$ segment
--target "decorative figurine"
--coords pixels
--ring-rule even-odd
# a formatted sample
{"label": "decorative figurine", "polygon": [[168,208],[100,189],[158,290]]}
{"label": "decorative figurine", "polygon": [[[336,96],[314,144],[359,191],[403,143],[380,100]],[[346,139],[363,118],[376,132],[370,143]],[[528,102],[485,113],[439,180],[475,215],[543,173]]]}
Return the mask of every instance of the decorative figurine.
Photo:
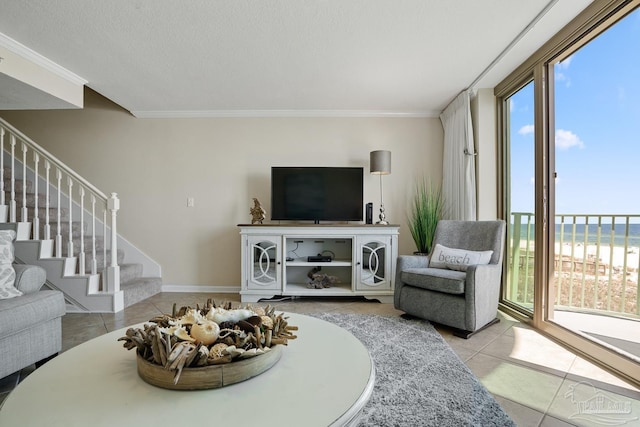
{"label": "decorative figurine", "polygon": [[266,218],[266,212],[264,208],[262,208],[261,204],[257,198],[253,198],[254,203],[254,207],[250,208],[250,212],[252,216],[252,219],[251,224],[253,224],[257,223],[262,224],[264,219]]}
{"label": "decorative figurine", "polygon": [[320,273],[322,267],[315,267],[309,271],[307,275],[310,280],[307,284],[307,288],[312,289],[317,289],[330,288],[332,284],[340,283],[338,277],[330,275],[324,273]]}

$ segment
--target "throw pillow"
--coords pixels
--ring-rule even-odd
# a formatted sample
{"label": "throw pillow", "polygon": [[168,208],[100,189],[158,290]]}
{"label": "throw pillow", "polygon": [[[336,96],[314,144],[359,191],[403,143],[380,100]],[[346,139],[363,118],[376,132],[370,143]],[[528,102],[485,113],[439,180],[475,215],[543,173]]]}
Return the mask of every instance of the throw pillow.
{"label": "throw pillow", "polygon": [[488,264],[493,253],[493,250],[483,251],[474,251],[462,249],[449,248],[440,244],[436,244],[431,255],[429,267],[443,269],[447,268],[452,270],[465,271],[469,265],[481,265]]}
{"label": "throw pillow", "polygon": [[12,264],[14,260],[14,248],[13,244],[16,234],[14,230],[0,230],[0,299],[4,299],[16,297],[23,294],[21,291],[15,288],[15,281],[16,275]]}

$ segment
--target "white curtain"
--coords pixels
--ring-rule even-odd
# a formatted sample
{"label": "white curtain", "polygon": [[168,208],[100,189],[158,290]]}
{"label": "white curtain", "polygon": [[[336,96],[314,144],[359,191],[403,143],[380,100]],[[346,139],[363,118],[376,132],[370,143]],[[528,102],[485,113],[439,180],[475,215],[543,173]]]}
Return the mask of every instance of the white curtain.
{"label": "white curtain", "polygon": [[442,191],[446,207],[446,215],[449,219],[458,220],[476,220],[476,191],[475,154],[470,105],[470,90],[465,90],[456,97],[445,109],[440,116],[444,131],[443,179],[442,184]]}

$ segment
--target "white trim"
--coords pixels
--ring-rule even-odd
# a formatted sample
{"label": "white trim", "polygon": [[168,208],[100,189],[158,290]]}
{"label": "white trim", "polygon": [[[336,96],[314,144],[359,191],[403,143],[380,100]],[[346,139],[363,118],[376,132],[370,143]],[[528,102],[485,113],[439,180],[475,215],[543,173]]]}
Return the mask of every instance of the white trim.
{"label": "white trim", "polygon": [[196,285],[163,284],[162,288],[162,292],[179,292],[202,293],[235,293],[239,295],[241,290],[240,286],[226,286]]}
{"label": "white trim", "polygon": [[351,117],[356,118],[360,117],[365,118],[370,117],[423,118],[438,117],[441,111],[404,111],[376,110],[193,110],[191,111],[130,111],[136,118],[251,118],[274,117]]}
{"label": "white trim", "polygon": [[86,85],[88,81],[57,64],[47,58],[0,32],[0,45],[43,68],[74,84],[81,85]]}
{"label": "white trim", "polygon": [[[473,91],[476,87],[483,78],[513,49],[531,30],[556,4],[559,0],[550,0],[548,4],[536,16],[506,47],[473,81],[467,88]],[[476,95],[473,92],[471,96]]]}

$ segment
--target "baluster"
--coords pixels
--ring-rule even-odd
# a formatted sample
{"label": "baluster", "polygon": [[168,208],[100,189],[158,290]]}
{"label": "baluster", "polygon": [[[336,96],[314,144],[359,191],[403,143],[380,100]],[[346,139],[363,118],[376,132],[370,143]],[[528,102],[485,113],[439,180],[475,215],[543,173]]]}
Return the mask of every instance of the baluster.
{"label": "baluster", "polygon": [[616,217],[611,215],[611,225],[609,241],[609,257],[608,261],[609,267],[607,294],[606,310],[611,311],[612,293],[612,284],[614,280],[613,276],[614,268],[614,251],[615,233]]}
{"label": "baluster", "polygon": [[[103,263],[102,267],[103,275],[103,282],[106,281],[107,256],[107,210],[105,205],[105,209],[103,211]],[[106,290],[106,282],[103,286],[103,290]]]}
{"label": "baluster", "polygon": [[119,209],[119,200],[116,193],[111,193],[111,197],[109,199],[107,204],[108,208],[111,213],[111,260],[110,267],[118,267],[117,258],[117,212]]}
{"label": "baluster", "polygon": [[110,265],[107,269],[107,291],[114,294],[120,291],[120,270],[117,264],[117,223],[116,219],[119,208],[119,200],[116,193],[111,193],[111,197],[107,201],[107,207],[111,214],[111,242],[110,246],[111,254],[111,261]]}
{"label": "baluster", "polygon": [[96,223],[95,208],[96,200],[95,195],[91,195],[92,219],[92,247],[91,270],[91,274],[93,275],[97,274],[96,248]]}
{"label": "baluster", "polygon": [[56,257],[63,258],[62,249],[61,221],[61,206],[62,208],[61,199],[61,184],[62,176],[61,172],[59,168],[56,169],[57,191],[57,232],[55,240],[56,249],[55,253]]}
{"label": "baluster", "polygon": [[68,222],[69,226],[68,235],[68,241],[67,256],[70,258],[74,256],[73,245],[73,238],[72,221],[73,213],[72,215],[73,201],[72,191],[73,183],[71,177],[68,177],[68,189],[69,211],[69,218]]}
{"label": "baluster", "polygon": [[10,141],[11,149],[11,187],[10,210],[10,222],[16,222],[16,212],[15,189],[15,147],[16,143],[15,136],[11,135]]}
{"label": "baluster", "polygon": [[84,243],[84,201],[85,191],[83,187],[80,187],[79,191],[80,197],[80,240],[79,263],[79,274],[83,275],[86,273]]}
{"label": "baluster", "polygon": [[[628,265],[627,261],[629,256],[629,242],[630,222],[630,218],[631,217],[627,216],[622,218],[626,219],[625,220],[624,237],[624,245],[623,254],[624,252],[622,271],[622,288],[620,294],[621,299],[619,308],[618,308],[617,312],[621,313],[625,313],[626,290],[627,284],[628,270],[627,272]],[[637,305],[637,299],[636,302]]]}
{"label": "baluster", "polygon": [[[4,141],[5,129],[0,127],[0,174],[2,178],[0,181],[0,205],[5,206],[5,196],[4,173]],[[5,220],[7,219],[2,219]]]}
{"label": "baluster", "polygon": [[[39,171],[39,154],[34,151],[34,157],[33,155],[34,163],[34,194],[35,200],[34,204],[33,225],[33,240],[39,240],[39,214],[38,209],[39,195],[38,191]],[[25,202],[26,204],[26,197]]]}
{"label": "baluster", "polygon": [[26,156],[28,149],[25,143],[22,143],[22,150],[23,156],[22,161],[23,167],[22,178],[23,182],[22,187],[22,191],[23,199],[22,203],[21,216],[22,222],[28,222],[28,213],[26,205],[27,199],[26,195],[27,177],[26,170],[26,165],[27,161]]}
{"label": "baluster", "polygon": [[45,195],[45,215],[44,238],[46,240],[51,240],[50,225],[50,166],[50,162],[45,158],[44,164],[46,180]]}

